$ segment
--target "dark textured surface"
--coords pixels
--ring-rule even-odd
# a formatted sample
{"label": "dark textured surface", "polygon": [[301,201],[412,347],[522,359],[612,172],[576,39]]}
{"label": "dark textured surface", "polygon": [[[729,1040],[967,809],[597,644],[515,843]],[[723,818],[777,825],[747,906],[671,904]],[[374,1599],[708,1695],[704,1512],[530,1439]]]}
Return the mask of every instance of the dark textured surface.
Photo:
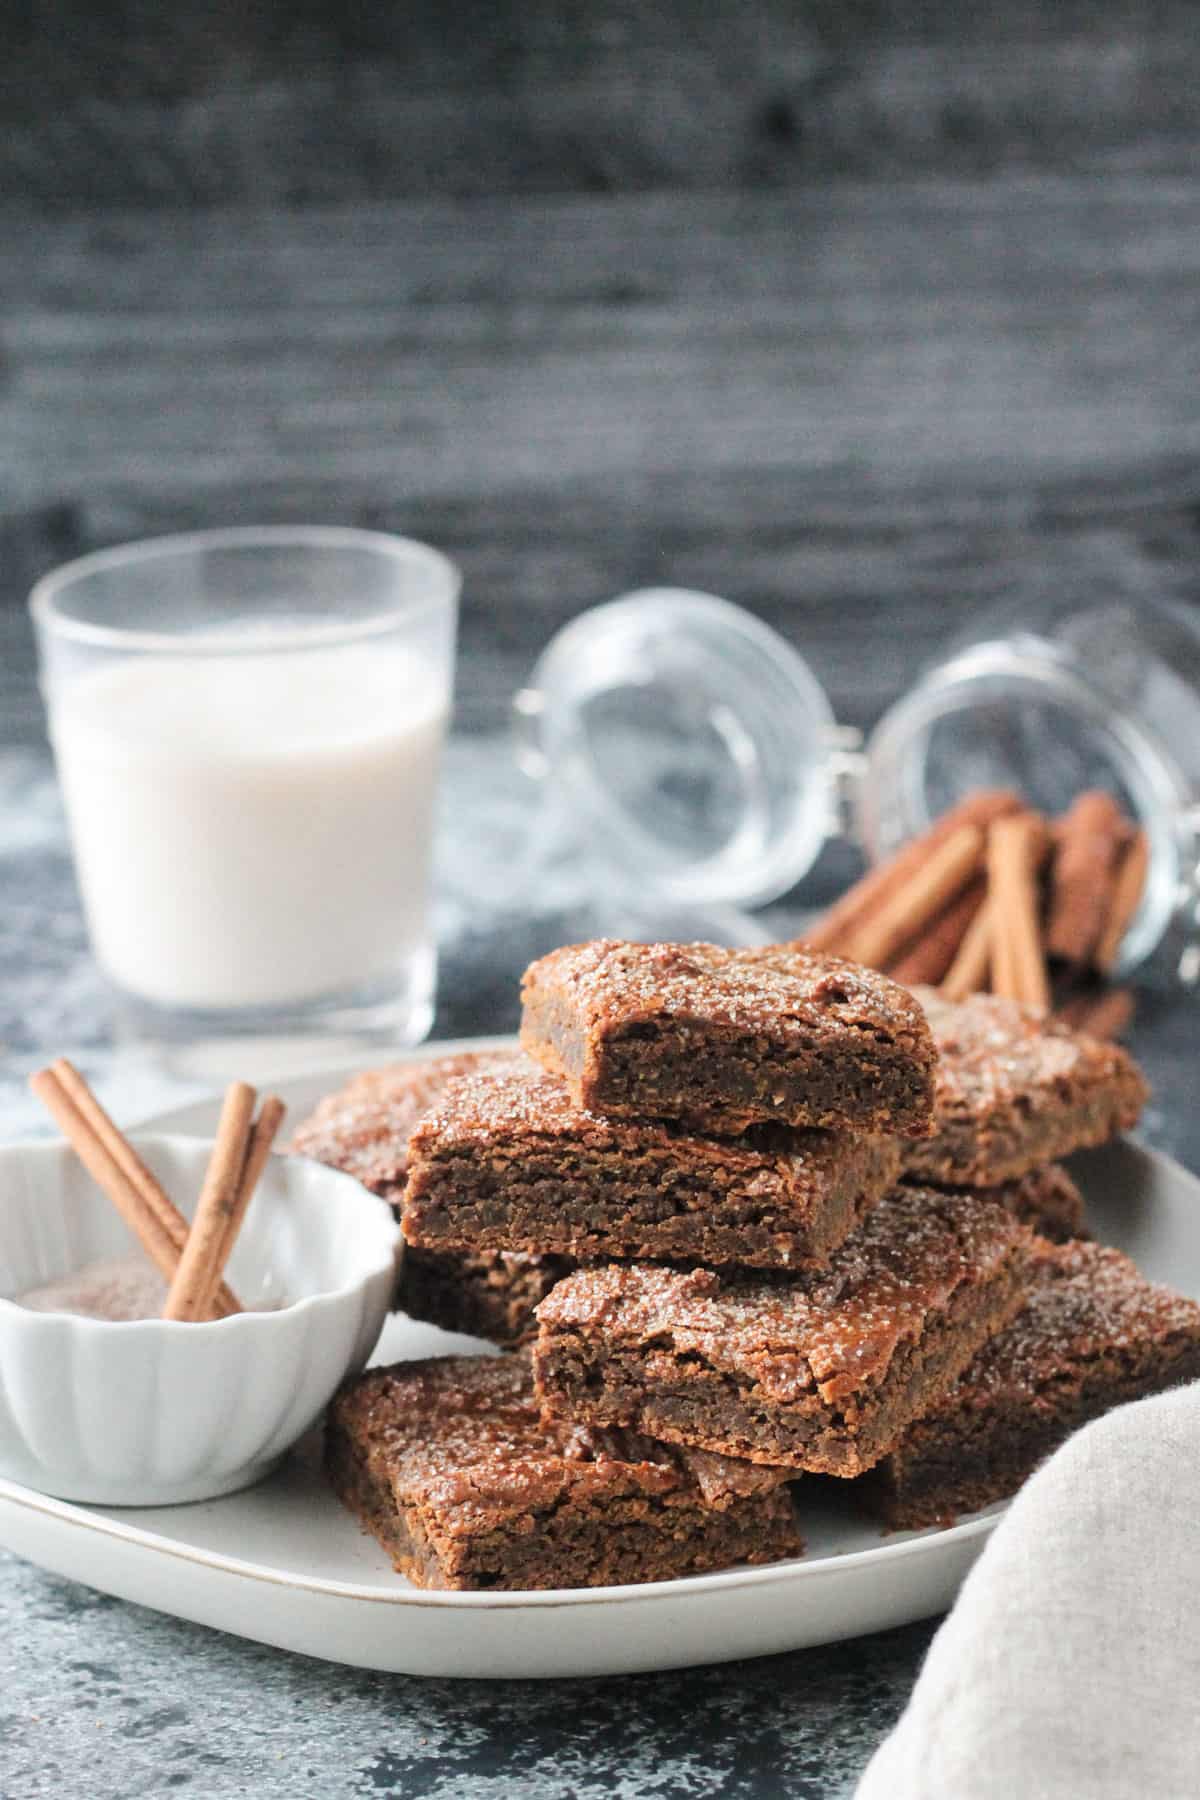
{"label": "dark textured surface", "polygon": [[[984,19],[952,0],[713,4],[511,0],[463,6],[158,9],[141,0],[59,0],[8,11],[0,72],[0,1038],[0,1117],[27,1130],[20,1079],[38,1052],[78,1045],[87,1070],[107,1080],[104,998],[91,967],[44,760],[22,599],[35,574],[77,551],[145,533],[235,521],[317,519],[404,528],[445,544],[467,574],[458,723],[490,730],[549,632],[583,605],[644,582],[696,583],[748,603],[802,645],[844,719],[868,725],[942,641],[993,601],[1044,594],[1200,597],[1200,42],[1187,4],[1014,4]],[[308,1663],[104,1599],[0,1555],[0,1795],[323,1795],[824,1796],[843,1795],[907,1695],[928,1628],[727,1669],[596,1683],[512,1687],[394,1680]],[[569,905],[531,918],[496,901],[512,848],[477,797],[503,757],[452,760],[442,842],[470,843],[476,861],[444,859],[439,1035],[512,1029],[522,965],[587,924]],[[1156,1086],[1147,1139],[1200,1167],[1193,1005],[1144,1005],[1133,1040]],[[854,866],[845,848],[830,853],[803,897],[818,904]],[[125,1083],[111,1093],[127,1118],[166,1097]]]}
{"label": "dark textured surface", "polygon": [[55,1794],[114,1800],[182,1792],[204,1800],[400,1796],[438,1800],[519,1795],[538,1800],[691,1800],[716,1793],[734,1800],[830,1800],[847,1794],[879,1731],[898,1714],[931,1628],[917,1625],[869,1640],[781,1658],[665,1676],[532,1684],[418,1681],[341,1669],[232,1640],[54,1579],[0,1553],[7,1630],[0,1664],[5,1693],[0,1721],[0,1790],[8,1800]]}

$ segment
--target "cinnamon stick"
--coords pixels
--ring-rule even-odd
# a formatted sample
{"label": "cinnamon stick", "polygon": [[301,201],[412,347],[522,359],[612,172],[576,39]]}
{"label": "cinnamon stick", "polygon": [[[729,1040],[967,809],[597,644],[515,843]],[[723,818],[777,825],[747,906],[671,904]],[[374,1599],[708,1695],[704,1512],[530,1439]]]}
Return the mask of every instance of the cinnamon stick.
{"label": "cinnamon stick", "polygon": [[962,825],[932,850],[924,864],[868,918],[850,940],[846,952],[852,959],[875,968],[884,968],[893,955],[926,926],[948,902],[956,897],[981,867],[986,849],[986,837],[977,825]]}
{"label": "cinnamon stick", "polygon": [[997,820],[990,828],[988,849],[989,899],[992,939],[991,983],[995,993],[1046,1011],[1049,1005],[1049,990],[1039,925],[1037,874],[1045,835],[1043,823],[1035,814]]}
{"label": "cinnamon stick", "polygon": [[265,1100],[251,1132],[234,1204],[227,1222],[225,1236],[218,1253],[218,1271],[225,1269],[232,1252],[251,1200],[263,1173],[273,1144],[286,1112],[283,1102],[275,1095]]}
{"label": "cinnamon stick", "polygon": [[1017,812],[1022,804],[1015,793],[1005,790],[978,790],[968,795],[937,820],[928,831],[869,872],[807,930],[798,942],[807,949],[844,953],[852,936],[861,930],[872,914],[906,886],[927,862],[934,851],[963,826],[974,826],[984,831],[994,819]]}
{"label": "cinnamon stick", "polygon": [[[189,1231],[188,1222],[175,1206],[152,1173],[101,1105],[83,1076],[67,1058],[57,1058],[52,1067],[52,1072],[95,1137],[135,1191],[145,1209],[156,1218],[174,1248],[170,1266],[161,1270],[169,1282],[173,1277]],[[218,1316],[228,1316],[241,1310],[238,1300],[228,1285],[221,1281],[214,1297],[214,1310]]]}
{"label": "cinnamon stick", "polygon": [[886,972],[894,979],[906,985],[940,985],[951,967],[972,924],[986,900],[986,880],[977,876],[935,916]]}
{"label": "cinnamon stick", "polygon": [[987,898],[976,914],[942,983],[942,992],[947,999],[957,1001],[964,999],[971,993],[983,991],[988,983],[992,954],[992,934],[990,902]]}
{"label": "cinnamon stick", "polygon": [[238,1201],[240,1183],[246,1159],[256,1092],[250,1085],[239,1082],[228,1087],[220,1118],[216,1139],[187,1241],[170,1286],[162,1314],[164,1319],[198,1321],[207,1318],[221,1272],[220,1253],[227,1240],[229,1223]]}
{"label": "cinnamon stick", "polygon": [[89,1173],[114,1206],[166,1281],[171,1281],[180,1257],[174,1241],[157,1214],[151,1209],[83,1115],[53,1069],[47,1068],[37,1072],[29,1079],[32,1092],[48,1110]]}
{"label": "cinnamon stick", "polygon": [[1120,857],[1112,889],[1107,918],[1094,954],[1095,966],[1105,973],[1111,973],[1117,962],[1125,934],[1139,907],[1147,876],[1149,860],[1149,846],[1146,831],[1137,830]]}
{"label": "cinnamon stick", "polygon": [[1057,826],[1051,871],[1046,940],[1047,953],[1078,968],[1091,963],[1111,914],[1118,862],[1128,840],[1128,823],[1114,798],[1104,790],[1091,790],[1078,796]]}

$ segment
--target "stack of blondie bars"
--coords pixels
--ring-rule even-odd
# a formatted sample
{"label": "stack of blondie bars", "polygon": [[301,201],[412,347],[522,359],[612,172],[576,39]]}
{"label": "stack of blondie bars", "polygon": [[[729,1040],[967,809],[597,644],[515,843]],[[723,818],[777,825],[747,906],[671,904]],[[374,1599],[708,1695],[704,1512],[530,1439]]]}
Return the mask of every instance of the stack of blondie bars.
{"label": "stack of blondie bars", "polygon": [[1148,1094],[1144,1079],[1128,1052],[1004,999],[979,994],[952,1004],[932,989],[916,988],[939,1052],[933,1137],[908,1147],[905,1178],[996,1197],[1036,1232],[1022,1310],[874,1468],[864,1486],[870,1504],[894,1527],[937,1525],[1008,1496],[1071,1431],[1115,1405],[1200,1375],[1200,1309],[1192,1301],[1144,1279],[1127,1256],[1089,1241],[1083,1195],[1058,1159],[1106,1141],[1136,1123]]}
{"label": "stack of blondie bars", "polygon": [[648,1580],[799,1553],[792,1484],[821,1474],[895,1524],[926,1523],[1004,1496],[1073,1425],[1120,1400],[1200,1371],[1200,1307],[1144,1282],[1124,1256],[1083,1241],[1082,1200],[1055,1159],[1133,1124],[1146,1092],[1131,1058],[988,996],[953,1007],[847,962],[789,947],[747,950],[599,942],[556,951],[526,973],[521,1049],[370,1073],[327,1100],[297,1135],[295,1147],[348,1170],[399,1205],[409,1247],[398,1304],[412,1314],[515,1350],[498,1358],[454,1356],[370,1371],[344,1390],[329,1416],[328,1463],[335,1486],[408,1576],[429,1586],[517,1588]]}

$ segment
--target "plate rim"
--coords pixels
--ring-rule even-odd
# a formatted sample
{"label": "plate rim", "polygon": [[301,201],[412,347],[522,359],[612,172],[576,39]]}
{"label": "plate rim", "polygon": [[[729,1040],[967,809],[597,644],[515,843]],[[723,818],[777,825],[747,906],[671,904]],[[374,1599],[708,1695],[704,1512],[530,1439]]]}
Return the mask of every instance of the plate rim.
{"label": "plate rim", "polygon": [[[792,1581],[815,1580],[878,1560],[900,1561],[927,1548],[931,1541],[965,1543],[989,1534],[1007,1509],[1008,1501],[953,1526],[906,1534],[896,1542],[814,1559],[792,1557],[756,1567],[715,1571],[663,1581],[577,1588],[480,1592],[420,1589],[414,1586],[395,1589],[297,1574],[203,1548],[109,1516],[107,1512],[59,1499],[0,1477],[0,1505],[16,1505],[73,1528],[95,1532],[146,1551],[281,1588],[340,1600],[468,1611],[493,1611],[576,1607],[589,1604],[631,1604],[664,1592],[679,1597]],[[237,1492],[205,1504],[217,1506],[239,1499]]]}

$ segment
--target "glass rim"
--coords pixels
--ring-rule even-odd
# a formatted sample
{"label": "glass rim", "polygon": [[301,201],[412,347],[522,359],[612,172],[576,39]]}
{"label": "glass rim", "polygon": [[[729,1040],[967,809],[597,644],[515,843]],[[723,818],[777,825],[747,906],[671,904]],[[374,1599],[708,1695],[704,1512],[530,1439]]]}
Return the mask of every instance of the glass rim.
{"label": "glass rim", "polygon": [[[454,605],[462,590],[461,570],[445,553],[415,538],[357,527],[280,525],[215,528],[135,540],[77,557],[42,576],[31,589],[28,604],[35,625],[57,636],[95,648],[194,655],[250,655],[330,647],[387,635],[399,626]],[[71,585],[96,573],[168,559],[180,559],[210,550],[267,548],[286,545],[317,550],[359,549],[373,551],[384,559],[421,565],[437,584],[434,591],[361,620],[291,626],[271,637],[271,643],[218,629],[197,639],[169,632],[114,626],[71,617],[61,609],[62,596]]]}

